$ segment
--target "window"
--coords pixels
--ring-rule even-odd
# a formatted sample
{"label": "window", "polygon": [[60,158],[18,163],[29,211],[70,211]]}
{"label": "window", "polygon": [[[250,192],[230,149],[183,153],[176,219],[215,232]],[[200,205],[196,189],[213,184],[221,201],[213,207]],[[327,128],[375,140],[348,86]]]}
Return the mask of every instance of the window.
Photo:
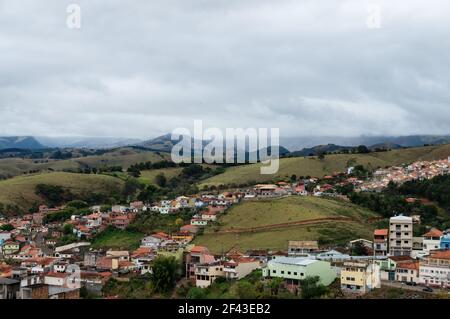
{"label": "window", "polygon": [[294,275],[297,276],[297,272],[294,272]]}
{"label": "window", "polygon": [[286,273],[289,275],[291,275],[291,272],[289,271]]}
{"label": "window", "polygon": [[273,273],[276,273],[276,270],[273,270]]}
{"label": "window", "polygon": [[281,274],[284,274],[284,271],[281,271]]}

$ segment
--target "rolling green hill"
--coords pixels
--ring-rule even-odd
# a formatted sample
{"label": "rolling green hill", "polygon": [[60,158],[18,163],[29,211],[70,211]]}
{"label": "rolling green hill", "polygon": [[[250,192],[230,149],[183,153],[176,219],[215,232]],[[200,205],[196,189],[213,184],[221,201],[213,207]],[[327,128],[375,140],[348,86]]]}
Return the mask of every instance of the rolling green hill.
{"label": "rolling green hill", "polygon": [[16,158],[12,158],[0,159],[0,176],[9,177],[17,176],[30,171],[41,171],[39,172],[52,171],[74,170],[88,167],[97,168],[108,166],[121,166],[125,169],[134,164],[147,161],[156,162],[169,158],[171,154],[165,153],[158,153],[151,151],[129,148],[120,148],[101,155],[95,155],[64,160],[39,160]]}
{"label": "rolling green hill", "polygon": [[234,183],[238,184],[252,181],[259,182],[269,181],[273,179],[278,179],[289,178],[291,175],[321,177],[334,172],[343,171],[350,165],[355,165],[359,164],[373,168],[390,166],[413,162],[419,160],[433,160],[447,158],[450,154],[450,144],[433,146],[403,149],[365,154],[339,154],[327,155],[322,161],[316,157],[306,157],[284,158],[280,159],[280,167],[278,173],[271,175],[261,175],[260,172],[261,163],[228,168],[225,173],[204,180],[199,187]]}
{"label": "rolling green hill", "polygon": [[181,172],[183,168],[181,167],[174,167],[170,168],[166,168],[158,169],[147,170],[141,171],[141,175],[138,180],[145,184],[155,184],[156,182],[155,183],[156,176],[163,173],[167,180],[168,180],[179,175]]}
{"label": "rolling green hill", "polygon": [[34,202],[43,202],[35,192],[35,188],[37,184],[47,184],[60,186],[71,191],[73,194],[82,196],[93,192],[110,195],[120,192],[124,183],[120,179],[109,176],[89,174],[81,174],[59,172],[39,174],[15,177],[11,179],[0,181],[0,203],[5,204],[16,205],[25,211],[32,206]]}
{"label": "rolling green hill", "polygon": [[203,235],[198,236],[195,240],[195,244],[207,246],[214,253],[226,252],[234,247],[241,250],[254,249],[286,250],[288,240],[319,240],[320,244],[328,245],[341,244],[351,239],[362,238],[371,239],[375,226],[368,221],[379,216],[375,213],[347,202],[314,197],[289,197],[279,199],[244,202],[234,206],[227,212],[219,218],[218,225],[207,226]]}

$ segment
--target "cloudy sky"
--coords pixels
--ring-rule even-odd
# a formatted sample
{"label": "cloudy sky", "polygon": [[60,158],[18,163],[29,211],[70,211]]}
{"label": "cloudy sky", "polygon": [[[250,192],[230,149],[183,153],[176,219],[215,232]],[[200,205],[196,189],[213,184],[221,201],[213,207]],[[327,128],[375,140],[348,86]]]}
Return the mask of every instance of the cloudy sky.
{"label": "cloudy sky", "polygon": [[[279,127],[282,136],[319,135],[443,134],[450,133],[450,0],[371,0],[136,0],[132,1],[114,0],[0,0],[0,135],[153,137],[179,127],[191,127],[194,119],[202,119],[206,127]],[[67,25],[67,6],[75,2],[81,7],[81,29],[70,29]],[[380,8],[381,20],[377,20],[376,8]]]}

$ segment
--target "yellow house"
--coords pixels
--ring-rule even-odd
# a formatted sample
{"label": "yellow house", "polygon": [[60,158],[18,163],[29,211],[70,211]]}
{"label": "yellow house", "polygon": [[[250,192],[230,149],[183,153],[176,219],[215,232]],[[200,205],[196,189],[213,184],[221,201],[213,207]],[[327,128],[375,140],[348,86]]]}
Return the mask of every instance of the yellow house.
{"label": "yellow house", "polygon": [[375,288],[381,288],[380,269],[379,265],[373,263],[357,262],[346,262],[341,269],[341,290],[346,292],[365,293]]}
{"label": "yellow house", "polygon": [[219,262],[215,262],[208,264],[199,264],[195,266],[195,282],[197,287],[205,288],[209,286],[219,277],[225,277],[224,266]]}

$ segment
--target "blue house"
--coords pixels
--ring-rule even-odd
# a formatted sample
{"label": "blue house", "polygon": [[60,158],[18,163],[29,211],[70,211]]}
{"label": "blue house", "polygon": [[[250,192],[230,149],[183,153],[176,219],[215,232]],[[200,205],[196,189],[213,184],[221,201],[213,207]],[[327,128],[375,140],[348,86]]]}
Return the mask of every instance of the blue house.
{"label": "blue house", "polygon": [[450,233],[445,233],[441,238],[440,245],[440,249],[446,250],[450,250]]}

